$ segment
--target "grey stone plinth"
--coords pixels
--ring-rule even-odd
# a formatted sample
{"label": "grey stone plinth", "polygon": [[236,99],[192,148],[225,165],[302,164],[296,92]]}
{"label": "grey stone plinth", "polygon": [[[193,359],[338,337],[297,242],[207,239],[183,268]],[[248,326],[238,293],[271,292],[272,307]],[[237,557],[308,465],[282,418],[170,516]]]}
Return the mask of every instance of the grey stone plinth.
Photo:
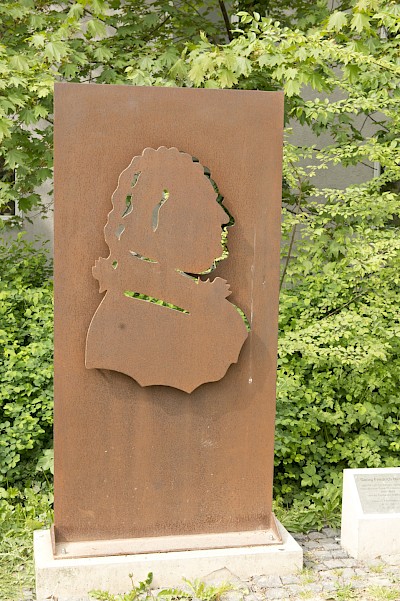
{"label": "grey stone plinth", "polygon": [[303,558],[302,549],[282,525],[278,523],[282,544],[277,545],[156,553],[117,556],[58,559],[54,559],[49,530],[35,531],[34,538],[37,601],[44,601],[54,597],[68,597],[68,601],[77,601],[94,589],[106,590],[115,594],[130,591],[129,573],[133,573],[136,581],[145,579],[149,571],[154,573],[154,587],[179,586],[182,582],[182,577],[192,579],[205,577],[216,570],[225,568],[243,580],[258,574],[283,576],[302,570]]}

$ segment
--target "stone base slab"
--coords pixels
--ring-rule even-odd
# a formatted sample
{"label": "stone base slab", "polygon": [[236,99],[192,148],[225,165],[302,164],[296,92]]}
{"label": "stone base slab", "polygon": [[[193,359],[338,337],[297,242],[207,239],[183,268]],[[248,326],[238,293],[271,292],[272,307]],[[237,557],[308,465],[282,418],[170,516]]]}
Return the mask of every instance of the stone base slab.
{"label": "stone base slab", "polygon": [[144,580],[149,572],[154,573],[153,584],[154,588],[177,586],[182,585],[182,577],[190,579],[203,578],[215,570],[226,568],[241,579],[246,579],[259,574],[282,576],[295,573],[303,568],[303,553],[301,547],[279,522],[277,522],[282,544],[272,545],[154,553],[145,554],[67,559],[54,558],[50,530],[42,530],[34,532],[34,545],[36,580],[36,601],[43,601],[56,598],[66,598],[70,601],[79,601],[94,589],[106,590],[114,594],[130,591],[130,580],[128,575],[132,573],[135,581]]}

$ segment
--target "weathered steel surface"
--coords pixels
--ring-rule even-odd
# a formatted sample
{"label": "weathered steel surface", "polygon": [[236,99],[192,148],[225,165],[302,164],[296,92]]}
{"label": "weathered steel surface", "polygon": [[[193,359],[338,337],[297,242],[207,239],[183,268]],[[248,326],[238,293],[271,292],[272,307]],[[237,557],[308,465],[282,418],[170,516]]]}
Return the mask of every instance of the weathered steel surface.
{"label": "weathered steel surface", "polygon": [[[279,252],[282,123],[283,97],[278,93],[60,84],[56,86],[55,173],[55,527],[56,541],[127,538],[267,529],[271,526]],[[221,381],[203,384],[190,394],[164,385],[143,388],[130,377],[108,369],[86,369],[85,364],[86,333],[101,298],[91,269],[97,259],[109,255],[103,231],[118,176],[145,147],[155,148],[173,146],[199,159],[211,172],[236,222],[229,232],[229,258],[219,263],[212,275],[229,281],[232,292],[231,301],[246,313],[252,327],[237,364],[231,366]],[[186,245],[187,227],[172,233]]]}
{"label": "weathered steel surface", "polygon": [[[190,393],[201,384],[222,379],[231,363],[236,363],[247,334],[245,323],[234,306],[225,299],[231,294],[227,281],[217,277],[213,281],[187,276],[205,272],[224,253],[221,242],[222,226],[229,222],[230,217],[217,201],[217,194],[202,165],[193,161],[191,156],[172,148],[161,147],[157,150],[145,149],[120,175],[105,229],[105,239],[110,250],[109,256],[98,260],[93,270],[94,277],[100,281],[100,292],[107,290],[89,326],[86,348],[86,367],[110,369],[130,376],[143,386],[167,385]],[[168,304],[163,305],[130,296],[133,292]]]}

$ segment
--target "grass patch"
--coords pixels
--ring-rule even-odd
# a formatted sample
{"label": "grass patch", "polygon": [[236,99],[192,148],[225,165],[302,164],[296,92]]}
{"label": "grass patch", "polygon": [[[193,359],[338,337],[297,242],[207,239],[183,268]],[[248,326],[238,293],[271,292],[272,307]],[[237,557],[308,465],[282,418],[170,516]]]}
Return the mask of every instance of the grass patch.
{"label": "grass patch", "polygon": [[385,566],[383,565],[385,564],[376,564],[378,565],[373,565],[369,566],[369,568],[370,572],[378,574],[381,574],[383,571]]}
{"label": "grass patch", "polygon": [[400,589],[398,588],[394,589],[389,587],[381,586],[372,586],[367,589],[368,601],[399,601],[400,597]]}
{"label": "grass patch", "polygon": [[155,593],[151,588],[153,580],[153,573],[150,572],[145,580],[135,583],[132,573],[128,575],[131,581],[131,589],[128,593],[114,595],[107,591],[95,590],[90,592],[90,596],[98,601],[188,601],[192,600],[201,601],[220,601],[222,596],[226,593],[235,589],[235,587],[228,583],[222,583],[218,585],[208,585],[197,578],[193,581],[183,578],[188,590],[176,588],[163,589]]}
{"label": "grass patch", "polygon": [[301,582],[304,585],[311,584],[315,582],[315,574],[311,569],[307,568],[303,568],[299,574]]}
{"label": "grass patch", "polygon": [[33,555],[33,531],[50,524],[52,520],[52,513],[51,508],[52,496],[49,491],[38,490],[34,487],[30,490],[26,490],[22,493],[15,489],[0,489],[0,601],[18,601],[26,596],[27,591],[33,590],[35,585]]}

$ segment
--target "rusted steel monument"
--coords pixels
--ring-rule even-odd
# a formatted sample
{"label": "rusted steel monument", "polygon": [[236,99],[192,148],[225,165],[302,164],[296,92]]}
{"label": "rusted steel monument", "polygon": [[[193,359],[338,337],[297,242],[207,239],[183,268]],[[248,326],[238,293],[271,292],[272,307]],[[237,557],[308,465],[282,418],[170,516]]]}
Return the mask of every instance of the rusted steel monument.
{"label": "rusted steel monument", "polygon": [[272,492],[277,330],[283,102],[282,93],[67,84],[57,84],[55,114],[55,504],[54,543],[55,556],[92,556],[280,543],[272,512]]}

